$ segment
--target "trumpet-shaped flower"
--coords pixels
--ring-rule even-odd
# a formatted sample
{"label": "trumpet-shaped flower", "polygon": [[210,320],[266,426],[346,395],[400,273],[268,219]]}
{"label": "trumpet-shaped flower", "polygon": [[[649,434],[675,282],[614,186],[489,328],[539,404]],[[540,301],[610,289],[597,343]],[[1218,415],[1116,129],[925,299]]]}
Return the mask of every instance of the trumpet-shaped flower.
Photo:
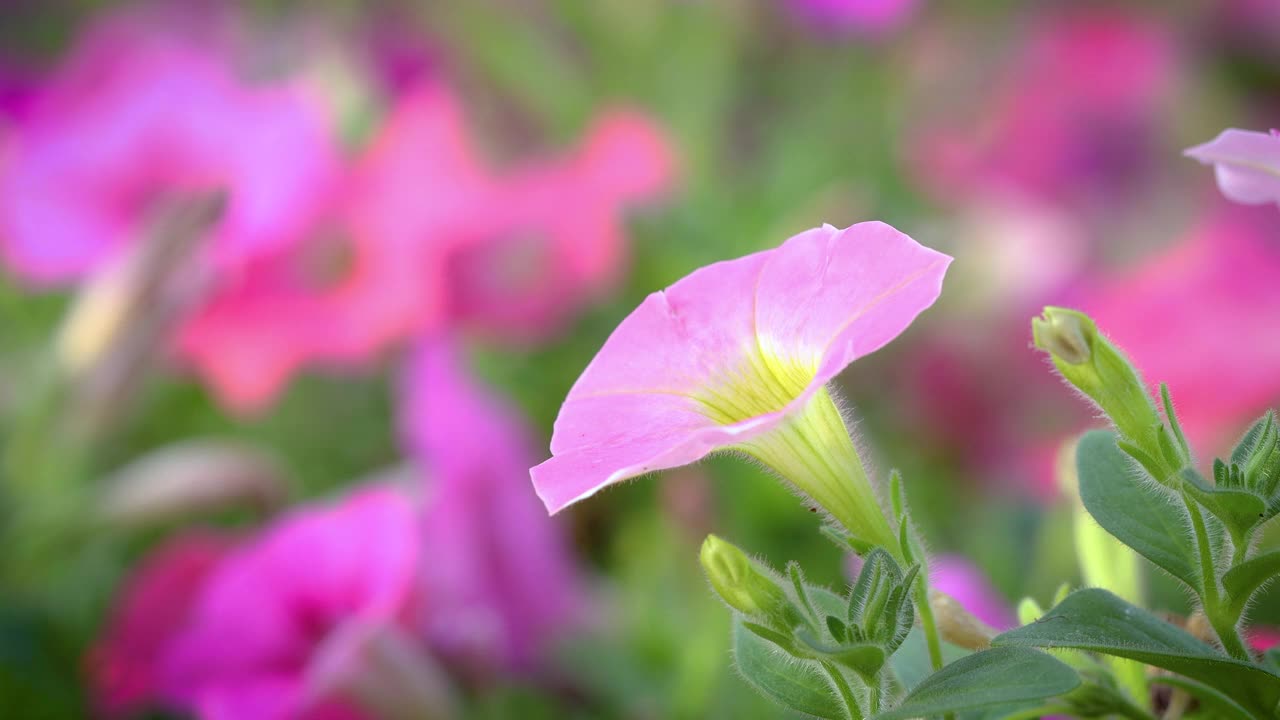
{"label": "trumpet-shaped flower", "polygon": [[707,266],[649,297],[621,323],[571,389],[557,419],[551,445],[553,457],[531,470],[536,491],[552,513],[624,479],[695,462],[716,450],[738,450],[754,456],[824,508],[850,531],[875,544],[896,548],[896,541],[881,511],[835,400],[825,385],[851,362],[884,346],[937,298],[950,257],[924,247],[884,223],[866,222],[841,230],[827,225],[796,235],[778,248]]}
{"label": "trumpet-shaped flower", "polygon": [[424,341],[413,354],[407,373],[401,424],[405,442],[428,478],[424,526],[426,548],[439,548],[423,568],[424,634],[442,656],[481,674],[500,669],[522,672],[536,669],[554,633],[572,626],[585,606],[581,580],[557,523],[544,513],[526,479],[532,454],[529,433],[515,413],[467,376],[450,341],[436,338]]}
{"label": "trumpet-shaped flower", "polygon": [[1213,140],[1186,150],[1184,154],[1205,164],[1213,165],[1218,185],[1223,195],[1236,202],[1252,205],[1270,203],[1280,204],[1280,131],[1273,130],[1269,133],[1233,129],[1226,129]]}

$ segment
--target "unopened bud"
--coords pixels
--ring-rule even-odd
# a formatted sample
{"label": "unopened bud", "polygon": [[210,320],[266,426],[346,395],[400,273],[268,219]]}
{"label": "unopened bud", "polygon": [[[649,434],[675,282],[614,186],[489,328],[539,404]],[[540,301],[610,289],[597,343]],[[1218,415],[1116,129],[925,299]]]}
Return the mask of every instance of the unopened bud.
{"label": "unopened bud", "polygon": [[700,550],[700,560],[706,575],[716,593],[732,608],[750,617],[770,620],[785,627],[793,627],[799,620],[798,611],[779,584],[765,571],[757,566],[742,550],[714,535],[708,535]]}
{"label": "unopened bud", "polygon": [[1032,319],[1033,336],[1036,347],[1050,353],[1056,362],[1060,361],[1067,364],[1077,365],[1088,362],[1092,355],[1092,338],[1096,336],[1096,327],[1090,318],[1079,312],[1051,307],[1047,307],[1042,317]]}
{"label": "unopened bud", "polygon": [[937,590],[930,589],[929,603],[936,620],[938,630],[944,640],[958,646],[972,650],[982,650],[990,647],[991,640],[999,633],[969,613],[960,603],[950,596]]}
{"label": "unopened bud", "polygon": [[287,495],[287,482],[276,460],[259,448],[242,443],[206,439],[188,441],[168,446],[147,454],[116,472],[104,482],[105,490],[100,503],[100,516],[108,523],[124,526],[146,526],[195,515],[233,508],[250,508],[266,512],[279,507]]}
{"label": "unopened bud", "polygon": [[1131,443],[1157,456],[1161,453],[1158,434],[1164,432],[1164,425],[1139,374],[1120,349],[1102,335],[1093,320],[1083,313],[1059,307],[1046,307],[1041,317],[1033,319],[1032,328],[1036,347],[1049,353],[1056,368],[1068,382],[1094,401],[1110,418],[1121,435]]}

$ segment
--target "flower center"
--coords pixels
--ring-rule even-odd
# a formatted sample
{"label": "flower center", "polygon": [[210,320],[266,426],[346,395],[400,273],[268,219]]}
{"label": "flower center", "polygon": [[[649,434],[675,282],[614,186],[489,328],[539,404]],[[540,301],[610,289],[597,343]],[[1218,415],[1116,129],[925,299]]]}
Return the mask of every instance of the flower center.
{"label": "flower center", "polygon": [[727,374],[720,383],[704,388],[695,395],[704,415],[722,425],[731,425],[781,410],[803,393],[816,374],[817,369],[767,351],[761,346],[758,352],[749,352],[736,370]]}

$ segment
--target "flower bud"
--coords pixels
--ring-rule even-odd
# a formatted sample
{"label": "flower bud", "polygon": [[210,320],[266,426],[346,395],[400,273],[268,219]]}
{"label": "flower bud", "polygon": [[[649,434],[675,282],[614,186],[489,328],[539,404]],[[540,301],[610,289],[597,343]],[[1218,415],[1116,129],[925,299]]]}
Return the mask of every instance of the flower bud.
{"label": "flower bud", "polygon": [[777,625],[790,629],[800,622],[799,613],[785,592],[770,575],[759,567],[739,548],[712,534],[708,535],[701,548],[700,561],[711,585],[724,602],[734,609],[752,618],[766,619]]}
{"label": "flower bud", "polygon": [[233,508],[248,508],[265,512],[273,510],[282,505],[288,493],[288,482],[275,457],[255,446],[226,440],[199,439],[181,442],[158,449],[132,462],[106,479],[99,505],[99,516],[107,523],[123,527],[144,527]]}
{"label": "flower bud", "polygon": [[1158,456],[1160,447],[1158,434],[1164,432],[1164,425],[1139,374],[1120,349],[1103,336],[1092,319],[1080,312],[1059,307],[1046,307],[1042,316],[1031,321],[1035,346],[1049,353],[1056,368],[1068,382],[1093,400],[1112,420],[1122,436],[1135,445]]}
{"label": "flower bud", "polygon": [[991,640],[999,633],[972,615],[957,601],[947,594],[931,589],[929,593],[929,604],[934,614],[939,632],[943,640],[955,645],[975,651],[989,648]]}

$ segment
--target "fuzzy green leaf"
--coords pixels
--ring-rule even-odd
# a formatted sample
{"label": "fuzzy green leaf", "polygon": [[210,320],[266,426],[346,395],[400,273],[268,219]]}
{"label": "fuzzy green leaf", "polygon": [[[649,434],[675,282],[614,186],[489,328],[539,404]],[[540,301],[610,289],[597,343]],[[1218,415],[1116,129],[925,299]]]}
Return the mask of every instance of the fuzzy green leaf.
{"label": "fuzzy green leaf", "polygon": [[740,620],[735,620],[733,634],[736,665],[743,678],[760,692],[783,706],[815,717],[839,720],[845,717],[845,709],[832,688],[829,680],[816,664],[791,657],[768,641],[748,630]]}
{"label": "fuzzy green leaf", "polygon": [[1080,649],[1134,660],[1183,675],[1217,689],[1260,717],[1270,716],[1280,698],[1280,677],[1260,667],[1228,657],[1184,631],[1102,589],[1084,589],[1072,594],[1036,622],[1004,633],[993,640],[993,646],[1020,646]]}
{"label": "fuzzy green leaf", "polygon": [[1194,560],[1196,556],[1194,543],[1189,533],[1186,512],[1180,503],[1159,487],[1142,482],[1127,456],[1117,447],[1114,434],[1107,431],[1092,431],[1083,436],[1077,450],[1077,466],[1081,498],[1090,515],[1106,530],[1122,542],[1192,588],[1199,590],[1200,575]]}
{"label": "fuzzy green leaf", "polygon": [[893,710],[876,715],[876,720],[898,720],[931,716],[945,713],[971,711],[1036,701],[1070,692],[1081,683],[1075,671],[1060,661],[1044,653],[1027,648],[1007,647],[987,650],[964,657],[924,679]]}

